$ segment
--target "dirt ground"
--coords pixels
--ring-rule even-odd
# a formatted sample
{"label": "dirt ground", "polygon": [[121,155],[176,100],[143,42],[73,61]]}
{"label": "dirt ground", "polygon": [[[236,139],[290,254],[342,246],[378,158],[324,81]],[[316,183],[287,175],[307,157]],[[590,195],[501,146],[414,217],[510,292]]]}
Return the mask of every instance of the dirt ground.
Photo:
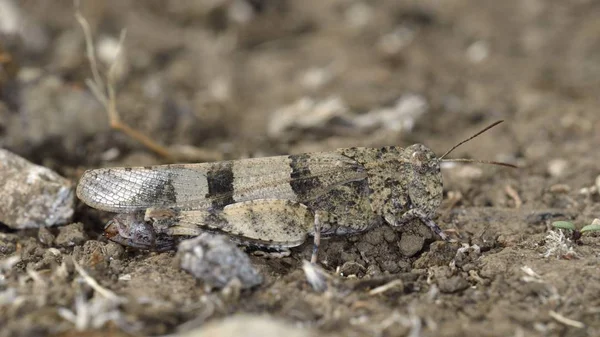
{"label": "dirt ground", "polygon": [[[262,285],[248,291],[232,287],[210,291],[178,266],[175,252],[156,253],[124,248],[102,237],[103,224],[113,216],[78,203],[72,225],[58,228],[18,231],[0,227],[0,262],[19,255],[21,261],[0,272],[0,336],[162,335],[188,331],[236,314],[267,314],[306,333],[335,336],[600,336],[600,235],[591,233],[575,244],[551,232],[551,221],[568,219],[582,227],[600,216],[600,115],[598,111],[600,79],[600,3],[593,1],[492,0],[412,1],[287,0],[115,1],[82,1],[82,13],[90,23],[102,74],[114,59],[120,31],[128,28],[118,72],[117,105],[124,121],[174,151],[184,145],[203,150],[197,157],[209,160],[221,155],[227,159],[332,150],[339,147],[425,144],[439,154],[496,120],[506,122],[453,152],[451,157],[506,161],[518,165],[519,169],[469,164],[444,165],[444,199],[437,222],[459,242],[435,241],[425,226],[415,223],[398,230],[384,226],[363,234],[324,240],[318,263],[334,277],[326,293],[313,292],[302,269],[302,260],[310,258],[311,244],[294,249],[288,258],[268,259],[252,256],[251,261],[264,277]],[[119,131],[110,129],[104,110],[84,84],[91,75],[83,35],[70,1],[0,1],[0,145],[38,164],[51,168],[75,183],[85,168],[166,163],[165,159]],[[355,118],[394,106],[399,99],[419,111],[396,124],[389,121],[358,128]],[[116,306],[107,304],[81,279],[73,260],[102,286],[122,298]],[[297,122],[300,106],[319,117],[311,124]],[[66,319],[70,313],[79,318],[78,325]]]}

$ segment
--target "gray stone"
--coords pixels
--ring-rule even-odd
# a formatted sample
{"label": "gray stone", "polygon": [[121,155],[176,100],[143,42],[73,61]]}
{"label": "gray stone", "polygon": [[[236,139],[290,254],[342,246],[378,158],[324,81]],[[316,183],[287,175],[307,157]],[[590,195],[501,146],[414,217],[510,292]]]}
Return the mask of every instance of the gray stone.
{"label": "gray stone", "polygon": [[216,321],[202,326],[200,328],[188,331],[178,335],[184,337],[210,337],[214,336],[225,337],[243,336],[250,337],[277,337],[281,336],[292,337],[302,337],[317,336],[316,332],[309,327],[301,327],[269,316],[243,315],[236,315],[220,321]]}
{"label": "gray stone", "polygon": [[248,256],[226,237],[207,233],[204,233],[197,237],[189,240],[182,241],[179,245],[178,250],[181,268],[187,271],[199,279],[203,280],[209,287],[218,288],[224,287],[236,278],[241,282],[242,288],[249,288],[261,284],[263,279],[261,275],[252,265]]}
{"label": "gray stone", "polygon": [[51,170],[31,163],[23,158],[4,149],[0,149],[0,221],[12,229],[35,228],[65,224],[70,221],[74,211],[74,195],[71,182]]}

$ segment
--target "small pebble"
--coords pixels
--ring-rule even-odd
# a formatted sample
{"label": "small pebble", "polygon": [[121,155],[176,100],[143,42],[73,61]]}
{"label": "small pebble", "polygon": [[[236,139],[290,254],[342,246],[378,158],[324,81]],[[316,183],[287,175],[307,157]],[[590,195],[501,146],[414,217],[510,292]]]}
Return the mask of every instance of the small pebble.
{"label": "small pebble", "polygon": [[569,186],[565,184],[554,184],[556,185],[552,185],[549,189],[550,192],[556,194],[566,194],[570,192],[571,190],[570,186]]}
{"label": "small pebble", "polygon": [[471,244],[478,246],[482,251],[486,251],[494,248],[498,244],[497,233],[493,228],[484,228],[474,233],[471,240]]}
{"label": "small pebble", "polygon": [[40,227],[38,231],[38,240],[43,244],[47,246],[51,246],[54,243],[55,237],[46,227]]}
{"label": "small pebble", "polygon": [[381,229],[377,229],[369,231],[365,234],[363,238],[364,242],[368,243],[374,246],[380,245],[384,243],[383,233]]}
{"label": "small pebble", "polygon": [[132,277],[131,278],[131,274],[126,274],[119,276],[118,280],[121,281],[131,281]]}
{"label": "small pebble", "polygon": [[397,261],[388,260],[384,260],[379,262],[379,264],[382,270],[391,274],[397,273],[401,270]]}
{"label": "small pebble", "polygon": [[399,243],[399,247],[402,254],[407,257],[411,257],[418,253],[423,247],[425,242],[425,238],[421,236],[410,234],[404,233],[401,238]]}
{"label": "small pebble", "polygon": [[598,190],[596,186],[593,186],[589,187],[584,187],[579,190],[579,194],[589,196],[598,193]]}
{"label": "small pebble", "polygon": [[548,173],[553,177],[558,177],[562,175],[565,170],[568,166],[568,161],[567,161],[563,159],[554,159],[549,161],[547,169]]}
{"label": "small pebble", "polygon": [[338,273],[341,275],[345,276],[352,275],[356,275],[360,272],[364,272],[365,268],[364,266],[356,262],[352,261],[347,261],[340,267]]}
{"label": "small pebble", "polygon": [[469,287],[469,283],[464,277],[459,274],[453,273],[450,267],[446,266],[438,266],[429,268],[429,272],[435,280],[440,292],[445,293],[455,293],[463,290]]}
{"label": "small pebble", "polygon": [[373,9],[368,4],[361,2],[356,2],[347,8],[344,14],[347,23],[350,27],[354,29],[358,29],[362,28],[368,24],[372,20],[373,16]]}
{"label": "small pebble", "polygon": [[8,241],[0,240],[0,255],[9,255],[15,252],[16,250],[16,244],[13,242]]}
{"label": "small pebble", "polygon": [[476,262],[481,255],[481,248],[477,245],[473,245],[471,246],[467,244],[463,244],[463,247],[459,248],[456,255],[454,259],[454,265],[459,268],[462,268],[465,264]]}
{"label": "small pebble", "polygon": [[331,69],[327,68],[310,68],[306,72],[302,74],[301,82],[302,86],[310,90],[317,90],[321,88],[329,82],[330,82],[333,77],[333,73]]}
{"label": "small pebble", "polygon": [[124,254],[125,250],[125,248],[121,245],[111,241],[110,241],[105,245],[104,249],[106,257],[111,260],[118,259]]}
{"label": "small pebble", "polygon": [[182,241],[179,245],[178,250],[181,268],[185,270],[197,278],[203,280],[210,288],[223,288],[236,278],[241,282],[242,288],[246,289],[261,284],[263,280],[262,276],[252,265],[248,256],[225,236],[204,233],[197,237],[189,240]]}
{"label": "small pebble", "polygon": [[438,284],[439,290],[443,293],[453,293],[461,291],[466,289],[470,286],[468,282],[464,277],[457,275],[444,279],[438,280]]}
{"label": "small pebble", "polygon": [[367,270],[365,274],[370,277],[374,277],[378,276],[382,274],[382,272],[378,265],[374,264],[370,264],[369,266],[368,264]]}
{"label": "small pebble", "polygon": [[418,260],[413,263],[413,268],[420,269],[425,269],[432,265],[437,266],[448,265],[454,258],[456,254],[456,250],[460,247],[458,243],[454,243],[442,241],[436,241],[431,244],[429,252],[422,255]]}
{"label": "small pebble", "polygon": [[480,40],[471,44],[467,49],[466,53],[469,60],[473,63],[479,63],[483,61],[488,57],[490,53],[490,49],[489,44],[485,41]]}

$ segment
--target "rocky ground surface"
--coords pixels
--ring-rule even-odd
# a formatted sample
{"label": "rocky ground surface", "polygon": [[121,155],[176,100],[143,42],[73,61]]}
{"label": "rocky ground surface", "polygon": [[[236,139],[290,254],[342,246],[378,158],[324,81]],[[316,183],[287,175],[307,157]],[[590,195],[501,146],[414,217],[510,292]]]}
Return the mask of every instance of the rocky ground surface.
{"label": "rocky ground surface", "polygon": [[[426,227],[416,222],[399,230],[384,226],[360,235],[323,240],[318,264],[330,275],[326,292],[315,292],[307,281],[301,260],[310,258],[311,244],[293,249],[291,256],[273,260],[251,255],[250,265],[260,273],[263,283],[247,290],[235,282],[215,291],[180,268],[176,252],[156,253],[125,248],[102,237],[103,224],[113,216],[76,202],[72,217],[65,225],[39,229],[5,223],[0,229],[0,336],[161,335],[179,333],[191,336],[256,334],[266,335],[392,336],[600,336],[600,235],[588,232],[576,243],[552,229],[553,220],[569,220],[582,227],[600,216],[600,115],[598,111],[600,80],[600,6],[596,1],[489,0],[417,1],[253,1],[108,1],[82,1],[81,14],[89,21],[102,77],[115,59],[116,103],[124,122],[166,147],[181,160],[215,160],[332,150],[339,147],[425,144],[439,154],[497,119],[506,122],[456,150],[451,157],[497,160],[519,165],[519,169],[469,164],[444,165],[444,198],[437,221],[457,242],[436,241]],[[112,166],[159,164],[172,161],[109,126],[105,110],[84,83],[92,74],[85,55],[85,38],[70,1],[0,1],[0,146],[68,178],[52,177],[52,181],[74,186],[85,169]],[[13,210],[45,190],[18,191],[12,178],[10,193],[4,188],[0,210]],[[33,222],[55,225],[71,215],[64,207],[60,215],[48,214],[48,219],[32,216]],[[118,53],[120,31],[128,29],[122,52]],[[37,172],[34,178],[24,179],[23,189],[34,181],[48,176]]]}

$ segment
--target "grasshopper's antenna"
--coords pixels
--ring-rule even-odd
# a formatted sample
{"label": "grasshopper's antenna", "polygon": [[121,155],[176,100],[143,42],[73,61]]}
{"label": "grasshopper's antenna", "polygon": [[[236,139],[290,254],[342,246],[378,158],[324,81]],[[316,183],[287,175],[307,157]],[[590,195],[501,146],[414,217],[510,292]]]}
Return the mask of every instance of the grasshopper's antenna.
{"label": "grasshopper's antenna", "polygon": [[485,164],[496,165],[514,168],[518,168],[518,166],[511,164],[502,162],[490,161],[481,160],[469,159],[444,159],[441,161],[446,162],[463,162],[476,163]]}
{"label": "grasshopper's antenna", "polygon": [[[460,142],[451,148],[447,151],[440,157],[439,158],[440,161],[450,153],[457,148],[463,144],[473,139],[492,128],[501,123],[505,121],[501,120],[497,121],[490,125],[485,128],[474,135]],[[455,161],[457,160],[452,160]]]}
{"label": "grasshopper's antenna", "polygon": [[496,165],[514,168],[519,168],[515,165],[501,162],[480,160],[470,159],[444,159],[447,155],[461,145],[469,141],[478,136],[497,125],[503,122],[503,119],[488,126],[474,135],[462,141],[450,149],[439,158],[440,161],[447,162],[464,162],[485,164]]}

